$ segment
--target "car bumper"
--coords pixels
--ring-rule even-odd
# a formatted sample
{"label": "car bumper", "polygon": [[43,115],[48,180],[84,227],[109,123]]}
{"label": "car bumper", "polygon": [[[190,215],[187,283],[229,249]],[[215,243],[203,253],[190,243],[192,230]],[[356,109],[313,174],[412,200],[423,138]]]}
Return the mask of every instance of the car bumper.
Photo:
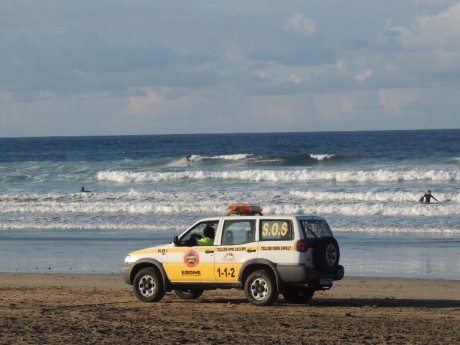
{"label": "car bumper", "polygon": [[122,278],[124,282],[130,285],[132,285],[131,276],[131,272],[134,266],[134,264],[124,264],[121,269],[121,271],[120,273]]}
{"label": "car bumper", "polygon": [[278,266],[278,271],[281,279],[284,283],[291,284],[318,283],[316,284],[323,285],[321,282],[328,282],[337,281],[343,279],[345,271],[343,266],[339,265],[335,272],[327,273],[323,273],[317,270],[311,269],[307,267],[299,265],[297,266],[289,266]]}
{"label": "car bumper", "polygon": [[334,280],[339,280],[343,279],[345,272],[345,270],[343,266],[339,265],[336,272],[335,273],[333,281]]}

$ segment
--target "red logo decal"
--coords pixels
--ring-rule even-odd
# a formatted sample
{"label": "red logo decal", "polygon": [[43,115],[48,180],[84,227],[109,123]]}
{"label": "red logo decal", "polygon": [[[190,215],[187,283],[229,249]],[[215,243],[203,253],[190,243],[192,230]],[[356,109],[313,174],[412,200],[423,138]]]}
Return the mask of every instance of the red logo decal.
{"label": "red logo decal", "polygon": [[184,263],[189,267],[195,267],[199,262],[199,255],[197,251],[193,250],[190,250],[186,252],[184,256]]}

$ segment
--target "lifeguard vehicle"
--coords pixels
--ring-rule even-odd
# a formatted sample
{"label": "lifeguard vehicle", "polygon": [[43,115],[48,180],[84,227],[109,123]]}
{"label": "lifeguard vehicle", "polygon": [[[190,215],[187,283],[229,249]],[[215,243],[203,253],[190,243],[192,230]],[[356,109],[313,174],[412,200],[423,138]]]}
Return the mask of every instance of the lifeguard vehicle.
{"label": "lifeguard vehicle", "polygon": [[[198,221],[178,236],[174,237],[171,243],[134,251],[126,257],[121,272],[124,281],[133,286],[134,292],[138,299],[145,302],[159,302],[167,292],[174,291],[177,296],[184,299],[194,299],[200,297],[205,290],[224,288],[244,289],[247,300],[256,305],[269,305],[275,302],[281,293],[288,303],[306,303],[312,299],[316,291],[330,289],[335,281],[342,279],[344,275],[344,267],[339,265],[340,253],[339,246],[326,220],[318,216],[298,215],[263,215],[261,206],[256,205],[234,205],[228,207],[227,215],[202,219]],[[207,237],[207,241],[200,240]]]}

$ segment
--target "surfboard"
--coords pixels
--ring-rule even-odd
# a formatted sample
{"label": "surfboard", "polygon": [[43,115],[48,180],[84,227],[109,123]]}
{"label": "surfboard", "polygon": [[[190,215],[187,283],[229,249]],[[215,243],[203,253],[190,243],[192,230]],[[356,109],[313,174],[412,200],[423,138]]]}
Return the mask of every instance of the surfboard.
{"label": "surfboard", "polygon": [[445,200],[444,200],[436,202],[437,203],[445,203],[451,201],[451,199],[447,199]]}
{"label": "surfboard", "polygon": [[445,203],[451,201],[451,199],[445,199],[447,200],[438,201],[434,201],[429,203],[423,202],[417,202],[424,205],[433,205]]}

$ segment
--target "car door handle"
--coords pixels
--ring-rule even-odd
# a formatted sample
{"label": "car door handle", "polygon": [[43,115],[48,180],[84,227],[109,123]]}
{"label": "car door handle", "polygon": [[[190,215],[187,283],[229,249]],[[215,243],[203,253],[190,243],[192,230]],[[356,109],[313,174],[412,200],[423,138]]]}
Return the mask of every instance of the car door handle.
{"label": "car door handle", "polygon": [[256,250],[254,249],[248,249],[247,252],[256,252]]}
{"label": "car door handle", "polygon": [[205,253],[209,254],[210,253],[214,253],[214,250],[206,250]]}

